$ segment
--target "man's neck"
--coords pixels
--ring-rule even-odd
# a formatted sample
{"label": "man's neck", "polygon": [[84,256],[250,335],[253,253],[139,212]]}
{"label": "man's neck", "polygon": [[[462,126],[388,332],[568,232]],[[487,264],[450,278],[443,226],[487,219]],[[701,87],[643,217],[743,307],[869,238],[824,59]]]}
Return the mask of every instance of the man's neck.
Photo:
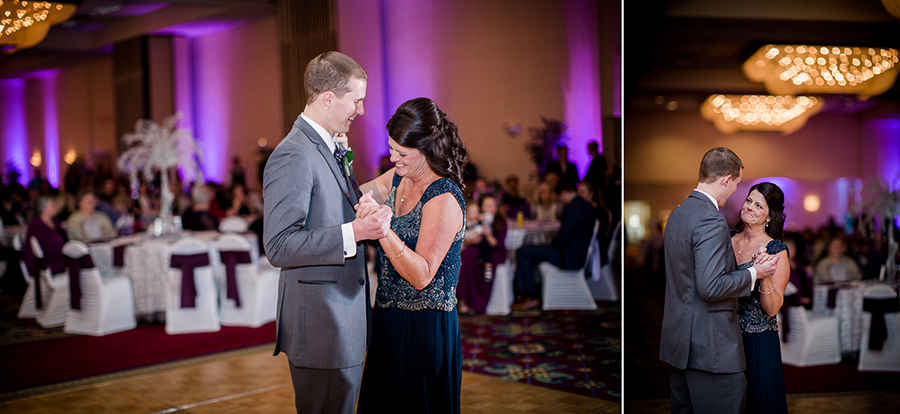
{"label": "man's neck", "polygon": [[326,119],[323,112],[317,107],[313,105],[306,105],[302,113],[306,118],[320,126],[325,129],[328,134],[333,137],[335,135],[334,132],[329,130],[324,121]]}
{"label": "man's neck", "polygon": [[721,195],[716,186],[715,183],[698,183],[696,189],[703,192],[707,194],[717,201],[715,203],[718,209],[723,203],[721,199]]}

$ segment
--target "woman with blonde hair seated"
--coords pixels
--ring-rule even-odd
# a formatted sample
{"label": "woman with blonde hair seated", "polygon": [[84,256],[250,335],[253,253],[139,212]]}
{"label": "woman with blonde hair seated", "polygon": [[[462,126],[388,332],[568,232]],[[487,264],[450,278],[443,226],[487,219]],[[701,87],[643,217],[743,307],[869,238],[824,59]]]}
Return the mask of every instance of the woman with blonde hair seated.
{"label": "woman with blonde hair seated", "polygon": [[544,182],[537,187],[536,192],[536,200],[532,209],[533,218],[538,221],[557,221],[561,212],[561,208],[554,190],[550,183]]}
{"label": "woman with blonde hair seated", "polygon": [[105,214],[96,210],[98,199],[92,190],[85,190],[79,194],[78,201],[78,210],[71,214],[66,222],[68,234],[71,239],[83,241],[89,241],[103,239],[110,239],[116,237],[117,233],[109,217]]}

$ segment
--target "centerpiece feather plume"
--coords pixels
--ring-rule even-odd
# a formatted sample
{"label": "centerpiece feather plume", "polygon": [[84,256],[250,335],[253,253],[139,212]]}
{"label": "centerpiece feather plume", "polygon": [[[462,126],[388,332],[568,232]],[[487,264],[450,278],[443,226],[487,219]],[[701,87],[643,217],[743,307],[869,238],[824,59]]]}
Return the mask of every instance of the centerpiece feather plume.
{"label": "centerpiece feather plume", "polygon": [[200,154],[196,140],[188,130],[175,127],[181,116],[181,112],[168,117],[160,125],[148,119],[138,120],[135,124],[135,131],[124,135],[122,140],[127,149],[120,156],[117,162],[119,168],[130,175],[132,183],[137,184],[139,172],[147,182],[152,181],[156,173],[160,173],[161,185],[161,196],[160,217],[164,221],[169,218],[174,197],[169,186],[169,174],[176,166],[184,176],[185,182],[196,181],[203,182],[202,174],[199,170]]}

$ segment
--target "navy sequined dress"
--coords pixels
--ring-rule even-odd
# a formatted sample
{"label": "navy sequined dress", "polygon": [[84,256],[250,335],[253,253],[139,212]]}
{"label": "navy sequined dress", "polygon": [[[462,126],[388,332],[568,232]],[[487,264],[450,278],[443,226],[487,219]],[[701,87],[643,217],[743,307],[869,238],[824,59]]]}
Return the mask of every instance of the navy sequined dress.
{"label": "navy sequined dress", "polygon": [[[757,280],[751,296],[739,298],[739,314],[747,369],[745,375],[748,386],[746,413],[787,413],[786,395],[783,374],[780,342],[776,317],[769,316],[762,308],[760,300],[760,280]],[[781,240],[771,240],[766,247],[768,254],[776,254],[788,248]],[[739,269],[751,268],[753,261],[738,265]]]}
{"label": "navy sequined dress", "polygon": [[[358,404],[358,413],[394,412],[399,413],[459,413],[461,384],[461,340],[456,305],[456,288],[461,264],[460,253],[465,232],[461,228],[431,283],[422,290],[417,290],[397,273],[379,245],[377,258],[380,269],[375,304],[372,317],[372,339],[368,349]],[[464,196],[458,186],[450,179],[442,178],[430,184],[413,210],[404,216],[397,217],[395,207],[396,190],[402,178],[395,174],[390,195],[386,202],[396,213],[390,226],[410,250],[415,250],[419,236],[423,207],[430,199],[445,193],[452,193],[465,212]]]}

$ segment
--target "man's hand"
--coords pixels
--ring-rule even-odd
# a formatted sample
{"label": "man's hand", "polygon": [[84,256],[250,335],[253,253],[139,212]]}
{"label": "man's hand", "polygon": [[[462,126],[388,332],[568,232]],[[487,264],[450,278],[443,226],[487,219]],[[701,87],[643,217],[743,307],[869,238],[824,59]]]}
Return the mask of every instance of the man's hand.
{"label": "man's hand", "polygon": [[761,250],[755,257],[753,266],[757,272],[757,279],[763,279],[772,277],[775,272],[779,258],[777,255],[770,255],[764,251]]}
{"label": "man's hand", "polygon": [[358,218],[352,222],[352,226],[356,241],[367,240],[373,240],[382,238],[386,236],[390,230],[391,219],[393,214],[389,206],[385,205],[380,205],[373,211],[369,213],[363,218]]}

